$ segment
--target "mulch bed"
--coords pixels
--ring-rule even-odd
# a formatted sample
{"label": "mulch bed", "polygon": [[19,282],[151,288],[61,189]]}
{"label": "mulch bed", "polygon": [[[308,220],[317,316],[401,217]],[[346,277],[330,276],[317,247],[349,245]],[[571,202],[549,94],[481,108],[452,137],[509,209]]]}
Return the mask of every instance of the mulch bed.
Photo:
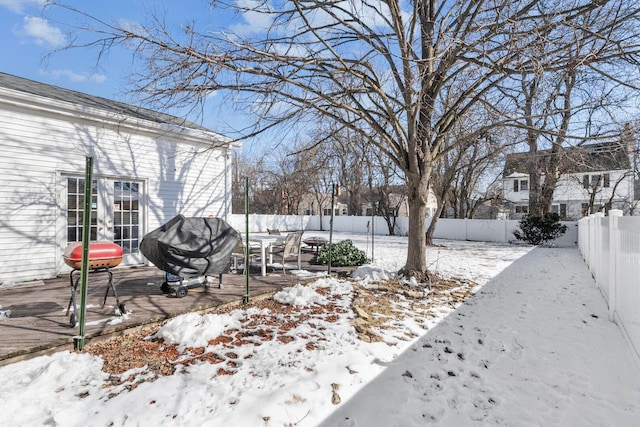
{"label": "mulch bed", "polygon": [[[222,345],[224,352],[207,352],[204,347],[179,349],[177,344],[166,344],[163,339],[153,338],[161,325],[147,326],[108,340],[86,345],[84,351],[103,358],[103,371],[110,374],[109,386],[127,384],[125,389],[131,390],[144,381],[152,381],[161,376],[173,375],[178,367],[203,362],[219,365],[218,375],[233,375],[236,371],[238,354],[233,350],[238,346],[250,344],[258,347],[262,342],[277,340],[285,344],[297,338],[286,333],[313,317],[320,317],[329,322],[335,322],[347,310],[337,304],[327,288],[319,288],[315,291],[325,296],[329,303],[301,307],[278,303],[270,297],[238,306],[229,306],[207,311],[206,313],[226,313],[239,308],[246,309],[254,307],[261,310],[259,315],[253,315],[245,319],[242,330],[232,329],[209,341],[208,345]],[[396,327],[397,321],[407,316],[424,319],[435,316],[434,311],[446,306],[453,307],[472,295],[473,281],[432,279],[430,291],[420,287],[408,287],[397,280],[393,280],[362,286],[354,282],[354,292],[351,307],[356,316],[350,320],[361,340],[368,342],[382,341],[380,330]],[[314,339],[322,339],[319,333],[316,338],[305,336],[300,338],[308,341],[304,351],[312,351],[316,346]],[[408,340],[414,335],[400,331]],[[132,370],[131,374],[125,378],[122,374]],[[146,375],[139,375],[141,369]]]}

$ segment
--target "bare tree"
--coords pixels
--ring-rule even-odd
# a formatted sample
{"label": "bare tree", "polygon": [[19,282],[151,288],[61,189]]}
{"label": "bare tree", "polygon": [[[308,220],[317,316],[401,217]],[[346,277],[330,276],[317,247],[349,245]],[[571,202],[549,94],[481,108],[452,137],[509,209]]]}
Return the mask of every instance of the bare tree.
{"label": "bare tree", "polygon": [[389,235],[395,235],[396,229],[396,224],[400,209],[407,201],[407,189],[402,179],[400,179],[397,167],[393,164],[386,161],[386,157],[379,152],[372,152],[368,159],[368,179],[369,189],[368,198],[373,214],[377,216],[381,216],[385,221]]}
{"label": "bare tree", "polygon": [[573,181],[576,187],[582,186],[583,190],[588,194],[588,201],[582,215],[586,215],[615,208],[630,211],[634,201],[629,199],[633,192],[634,181],[637,173],[636,155],[637,151],[635,130],[627,123],[621,128],[618,141],[585,145],[567,150],[567,156],[566,179]]}
{"label": "bare tree", "polygon": [[[404,272],[420,277],[426,273],[425,218],[428,190],[434,163],[448,151],[441,145],[462,115],[477,103],[495,104],[491,94],[507,77],[516,73],[535,73],[538,69],[574,67],[587,64],[604,42],[618,46],[631,42],[610,38],[616,23],[606,15],[607,22],[593,23],[580,34],[582,46],[590,46],[568,60],[560,46],[577,40],[559,37],[574,30],[574,23],[600,9],[619,9],[624,19],[638,12],[622,10],[624,5],[631,9],[630,0],[577,0],[569,2],[538,0],[515,2],[508,0],[451,1],[419,0],[411,2],[366,0],[345,2],[327,2],[319,0],[294,0],[275,4],[268,2],[240,2],[227,5],[240,13],[261,15],[269,26],[251,34],[235,34],[229,31],[185,25],[175,31],[165,26],[161,18],[155,16],[150,24],[133,27],[107,23],[94,19],[93,34],[98,37],[83,44],[105,50],[116,44],[131,48],[137,57],[146,63],[140,69],[137,90],[168,103],[188,105],[204,100],[212,91],[228,91],[237,105],[243,100],[259,119],[251,135],[292,120],[315,120],[320,116],[334,121],[374,144],[404,173],[408,189],[409,219],[408,251]],[[557,41],[558,46],[534,56],[527,49],[540,38]],[[474,140],[497,124],[485,123],[465,133],[467,140]],[[456,87],[456,96],[443,103],[440,94],[452,86]],[[213,3],[221,8],[223,1]]]}
{"label": "bare tree", "polygon": [[[248,191],[249,213],[280,213],[282,202],[281,198],[276,190],[278,183],[274,175],[266,166],[264,160],[251,161],[236,154],[234,161],[234,169],[232,211],[234,213],[245,213],[245,195]],[[248,183],[248,189],[245,187]]]}
{"label": "bare tree", "polygon": [[[433,235],[440,217],[447,216],[449,209],[455,218],[471,218],[481,204],[495,198],[495,192],[490,188],[500,174],[489,172],[495,168],[500,161],[500,155],[505,147],[509,145],[507,132],[509,127],[495,127],[490,133],[479,135],[474,141],[466,137],[467,129],[475,129],[473,121],[490,121],[489,112],[481,105],[476,105],[466,117],[460,119],[443,144],[447,149],[445,155],[441,156],[435,164],[435,171],[431,181],[431,188],[436,198],[437,208],[426,231],[426,241],[427,245],[433,245]],[[489,179],[485,186],[484,191],[480,191],[480,181]]]}
{"label": "bare tree", "polygon": [[[529,182],[529,215],[540,217],[551,210],[554,191],[561,176],[576,160],[573,155],[570,161],[562,154],[565,148],[616,138],[620,124],[616,116],[624,111],[624,104],[630,89],[638,89],[633,76],[628,74],[629,66],[636,67],[638,42],[630,39],[630,31],[637,26],[637,6],[631,2],[608,3],[604,7],[599,7],[574,18],[571,24],[555,34],[555,38],[540,37],[528,47],[527,53],[532,58],[539,57],[544,58],[534,73],[527,65],[520,77],[512,76],[519,83],[512,86],[503,86],[505,96],[515,98],[514,106],[520,109],[521,127],[529,154],[528,166]],[[548,63],[546,57],[550,51],[563,56],[560,68]],[[600,36],[591,38],[596,32]]]}
{"label": "bare tree", "polygon": [[472,219],[478,210],[484,203],[495,200],[497,196],[496,192],[492,190],[500,174],[496,169],[503,146],[493,143],[489,137],[469,146],[462,156],[457,158],[459,162],[455,170],[455,175],[448,195],[449,199],[447,203],[454,212],[454,217]]}

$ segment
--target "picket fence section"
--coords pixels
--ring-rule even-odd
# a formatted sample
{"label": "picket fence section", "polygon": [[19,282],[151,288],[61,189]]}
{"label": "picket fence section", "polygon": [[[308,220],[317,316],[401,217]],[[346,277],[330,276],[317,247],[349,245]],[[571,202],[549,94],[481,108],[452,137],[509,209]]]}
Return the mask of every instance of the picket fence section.
{"label": "picket fence section", "polygon": [[[500,243],[508,243],[514,241],[513,231],[519,228],[519,220],[489,220],[440,218],[437,223],[433,238],[440,239],[495,242]],[[250,214],[248,218],[250,232],[265,232],[269,229],[315,231],[328,231],[330,227],[330,217],[325,216],[293,215],[266,215]],[[342,216],[335,216],[333,226],[335,232],[363,234],[389,235],[389,228],[383,217]],[[567,232],[552,243],[556,247],[574,247],[578,240],[576,221],[561,222],[567,226]],[[408,235],[408,217],[398,217],[394,227],[394,234],[399,236]],[[239,231],[245,230],[247,217],[242,214],[232,214],[229,219],[230,224]],[[425,222],[426,226],[430,225],[431,218],[427,218]]]}
{"label": "picket fence section", "polygon": [[608,305],[609,311],[609,319],[617,323],[639,359],[640,357],[640,217],[624,217],[621,210],[610,210],[608,216],[598,213],[582,219],[578,223],[578,247]]}

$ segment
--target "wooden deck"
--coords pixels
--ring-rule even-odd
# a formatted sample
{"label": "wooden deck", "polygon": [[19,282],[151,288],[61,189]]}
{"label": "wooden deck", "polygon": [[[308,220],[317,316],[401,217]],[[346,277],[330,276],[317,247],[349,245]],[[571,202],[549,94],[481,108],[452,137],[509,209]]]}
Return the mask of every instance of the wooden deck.
{"label": "wooden deck", "polygon": [[[107,273],[90,273],[89,278],[85,335],[85,343],[93,339],[104,338],[131,328],[162,321],[183,313],[202,310],[230,303],[242,303],[246,292],[245,277],[241,274],[223,274],[223,288],[219,290],[217,280],[208,286],[189,288],[187,297],[179,298],[174,294],[165,294],[159,289],[165,274],[160,270],[152,266],[148,267],[116,268],[111,270],[121,304],[125,304],[127,315],[121,317],[117,313],[116,301],[111,291],[103,308],[102,304],[108,281]],[[70,319],[66,314],[70,299],[71,291],[68,274],[54,279],[42,281],[31,286],[18,286],[10,288],[0,288],[0,304],[3,310],[11,310],[10,318],[0,317],[0,366],[17,361],[63,349],[73,349],[73,337],[78,334],[78,328],[70,327]],[[291,273],[283,274],[281,269],[269,268],[267,276],[260,276],[259,267],[250,274],[249,291],[250,299],[276,291],[284,287],[291,286],[304,280]],[[306,252],[302,258],[302,268],[311,272],[326,272],[327,266],[313,264],[313,253]]]}

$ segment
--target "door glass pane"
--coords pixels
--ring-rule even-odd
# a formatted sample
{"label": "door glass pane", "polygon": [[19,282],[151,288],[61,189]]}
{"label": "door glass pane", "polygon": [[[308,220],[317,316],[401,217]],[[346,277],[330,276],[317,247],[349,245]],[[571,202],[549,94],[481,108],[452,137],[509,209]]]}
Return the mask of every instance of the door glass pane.
{"label": "door glass pane", "polygon": [[[67,180],[67,243],[78,242],[82,240],[82,226],[84,203],[84,178],[79,178],[69,177]],[[92,184],[91,224],[90,233],[90,240],[97,240],[97,181],[93,179]]]}
{"label": "door glass pane", "polygon": [[114,227],[115,231],[114,242],[121,246],[125,254],[134,254],[138,253],[139,227],[139,203],[140,197],[139,184],[134,182],[114,181]]}

